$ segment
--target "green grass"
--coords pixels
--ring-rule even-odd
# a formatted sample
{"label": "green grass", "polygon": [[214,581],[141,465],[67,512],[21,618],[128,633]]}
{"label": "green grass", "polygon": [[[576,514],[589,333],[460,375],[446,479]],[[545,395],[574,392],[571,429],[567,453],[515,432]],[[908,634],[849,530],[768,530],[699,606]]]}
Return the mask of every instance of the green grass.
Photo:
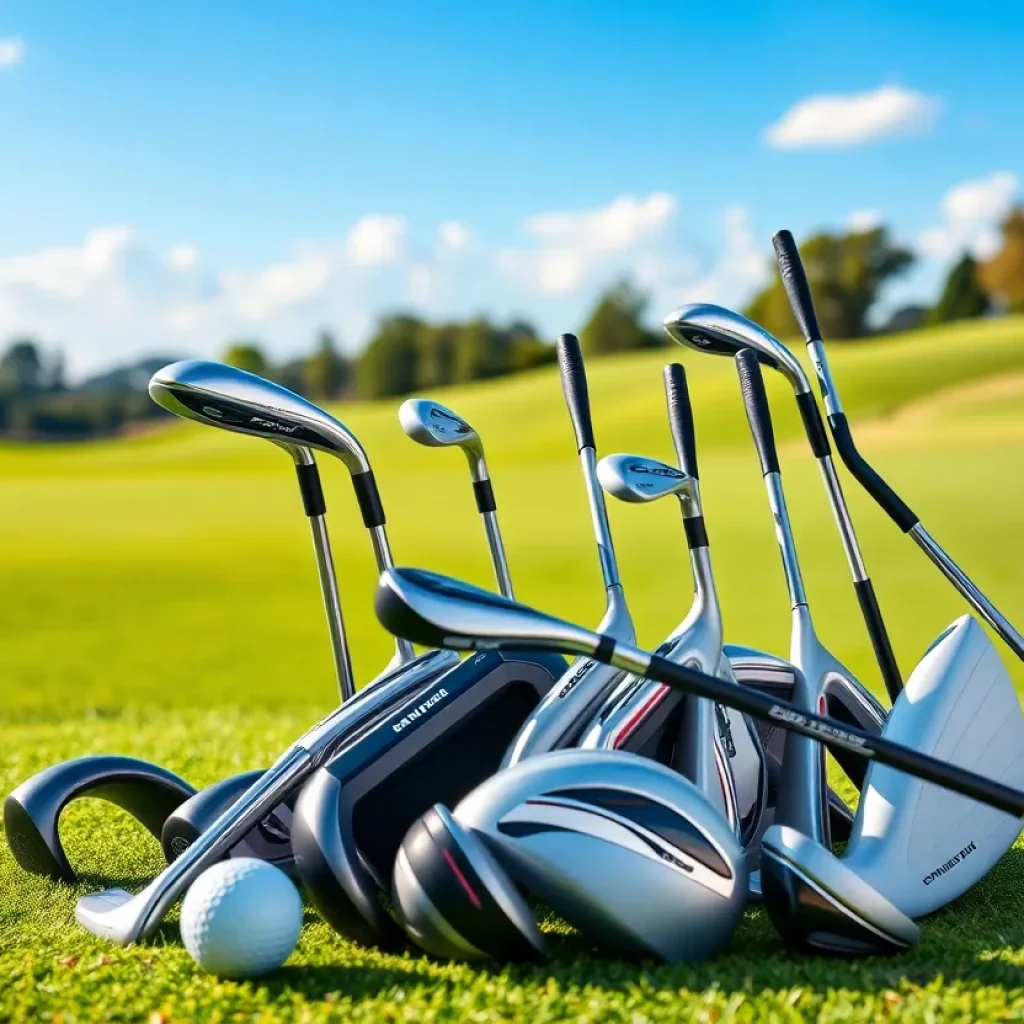
{"label": "green grass", "polygon": [[[310,546],[288,460],[270,446],[197,427],[176,425],[127,440],[78,447],[0,447],[0,575],[0,791],[59,758],[113,750],[156,759],[200,786],[233,771],[264,765],[334,702],[335,691]],[[259,983],[226,983],[202,974],[181,947],[173,917],[153,944],[122,951],[80,932],[71,915],[78,894],[102,884],[140,885],[161,866],[156,842],[110,807],[85,800],[66,812],[69,854],[86,881],[76,890],[22,874],[0,842],[0,1020],[146,1020],[156,1012],[175,1020],[550,1021],[724,1019],[1006,1019],[1024,1016],[1024,851],[1017,849],[971,894],[924,924],[921,946],[901,958],[846,962],[786,953],[761,912],[750,912],[726,953],[706,964],[674,968],[617,961],[551,920],[555,959],[539,968],[478,969],[361,949],[340,940],[310,912],[298,950],[283,971]],[[833,348],[835,374],[864,448],[941,541],[1013,621],[1024,622],[1024,595],[1015,558],[1024,488],[1024,321],[1018,319],[923,332],[902,340]],[[703,492],[729,639],[782,653],[788,650],[788,608],[768,509],[730,363],[668,351],[592,362],[589,373],[599,447],[672,458],[659,374],[668,358],[686,362],[695,409]],[[524,600],[588,623],[600,618],[602,591],[568,421],[553,369],[438,395],[472,421],[485,438],[517,591]],[[341,416],[363,441],[377,470],[397,560],[489,583],[486,550],[461,455],[418,448],[401,435],[390,403],[345,407]],[[834,652],[876,690],[878,677],[815,466],[801,441],[793,402],[779,379],[768,379],[789,499],[818,630]],[[904,673],[963,605],[925,559],[844,476],[865,553]],[[644,643],[654,645],[683,617],[691,582],[675,508],[609,506],[625,588]],[[344,470],[322,458],[332,536],[358,678],[367,681],[388,658],[390,642],[372,616],[373,566]]]}

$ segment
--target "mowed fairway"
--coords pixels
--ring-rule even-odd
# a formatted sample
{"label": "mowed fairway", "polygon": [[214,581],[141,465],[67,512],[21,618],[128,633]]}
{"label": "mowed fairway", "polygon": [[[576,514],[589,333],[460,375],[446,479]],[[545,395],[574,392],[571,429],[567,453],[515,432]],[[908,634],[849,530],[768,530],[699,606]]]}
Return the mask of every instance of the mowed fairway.
{"label": "mowed fairway", "polygon": [[[79,446],[0,447],[0,788],[5,793],[36,770],[62,758],[109,750],[152,758],[201,786],[233,771],[265,765],[337,700],[309,537],[288,458],[268,444],[191,425],[175,424],[127,440]],[[122,950],[89,937],[72,922],[76,896],[104,884],[138,887],[162,865],[156,842],[109,806],[89,801],[68,810],[64,828],[71,860],[87,879],[77,890],[23,874],[0,842],[0,1020],[145,1020],[158,1011],[168,1020],[541,1021],[736,1019],[1004,1019],[1024,1015],[1024,853],[1016,848],[977,890],[924,924],[921,946],[902,958],[860,961],[808,958],[787,954],[761,911],[751,911],[725,954],[706,964],[673,968],[614,960],[551,919],[556,958],[538,967],[478,969],[429,961],[409,950],[391,956],[342,942],[310,910],[298,950],[284,970],[261,983],[222,983],[198,971],[179,943],[175,913],[150,945]],[[938,538],[1014,622],[1024,624],[1024,319],[1006,319],[830,350],[838,383],[862,447]],[[770,515],[731,364],[675,349],[591,362],[588,369],[599,453],[629,451],[672,460],[660,373],[667,360],[683,361],[690,376],[707,519],[729,640],[788,653],[788,607]],[[553,367],[524,376],[436,394],[471,421],[485,440],[518,597],[550,611],[596,625],[604,597],[569,422]],[[363,442],[376,469],[398,564],[424,566],[491,586],[492,578],[462,455],[417,447],[401,433],[394,401],[335,409]],[[880,687],[831,514],[784,382],[768,378],[787,491],[812,606],[822,638],[869,686]],[[926,559],[867,499],[843,470],[843,481],[904,675],[964,605]],[[654,646],[683,617],[692,586],[676,506],[627,506],[608,503],[624,584],[643,644]],[[358,679],[367,682],[388,660],[391,642],[372,616],[372,554],[342,465],[322,456],[333,546]],[[1016,681],[1024,685],[1024,667],[1004,653]]]}

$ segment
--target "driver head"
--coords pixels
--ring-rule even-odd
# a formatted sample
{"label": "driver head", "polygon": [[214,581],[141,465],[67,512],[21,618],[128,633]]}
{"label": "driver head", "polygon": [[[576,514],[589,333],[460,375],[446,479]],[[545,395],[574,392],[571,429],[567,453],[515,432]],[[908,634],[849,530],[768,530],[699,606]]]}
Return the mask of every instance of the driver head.
{"label": "driver head", "polygon": [[149,384],[149,393],[154,402],[176,415],[201,423],[269,440],[293,452],[298,447],[315,448],[340,458],[352,474],[365,473],[371,468],[361,445],[342,423],[314,404],[275,383],[228,365],[204,360],[186,360],[168,365],[154,374]]}
{"label": "driver head", "polygon": [[663,327],[672,339],[681,345],[711,354],[733,357],[746,348],[753,350],[761,363],[785,375],[799,394],[810,390],[805,372],[792,353],[777,339],[746,317],[720,306],[704,303],[692,303],[677,308],[664,319]]}
{"label": "driver head", "polygon": [[620,500],[632,503],[644,503],[657,500],[667,495],[677,495],[682,499],[693,500],[693,479],[680,470],[659,461],[634,455],[616,454],[601,459],[597,467],[598,478],[604,490]]}

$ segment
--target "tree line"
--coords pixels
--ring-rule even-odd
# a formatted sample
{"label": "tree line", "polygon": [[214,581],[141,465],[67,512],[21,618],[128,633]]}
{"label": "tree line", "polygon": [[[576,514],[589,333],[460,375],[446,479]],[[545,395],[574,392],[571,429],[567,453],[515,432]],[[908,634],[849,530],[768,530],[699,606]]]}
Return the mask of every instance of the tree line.
{"label": "tree line", "polygon": [[[320,330],[308,355],[278,364],[270,362],[258,340],[239,340],[228,344],[221,355],[222,361],[276,381],[314,401],[391,397],[520,372],[554,361],[554,346],[523,319],[499,325],[484,317],[435,324],[408,312],[384,315],[368,345],[356,356],[345,355],[331,331]],[[840,233],[819,233],[800,243],[824,338],[839,341],[1005,312],[1024,312],[1024,207],[1018,207],[1003,221],[1001,249],[981,263],[965,252],[953,265],[933,306],[903,306],[873,331],[869,317],[885,285],[908,270],[916,256],[895,242],[886,227]],[[150,374],[175,357],[154,357],[95,376],[71,388],[66,382],[62,354],[49,355],[34,338],[17,338],[0,357],[0,434],[16,438],[85,438],[119,433],[132,423],[165,415],[145,394]],[[646,326],[647,297],[626,280],[616,283],[600,296],[578,334],[588,356],[657,347],[668,343],[662,332]],[[770,282],[742,311],[777,336],[792,337],[798,333],[778,271]]]}

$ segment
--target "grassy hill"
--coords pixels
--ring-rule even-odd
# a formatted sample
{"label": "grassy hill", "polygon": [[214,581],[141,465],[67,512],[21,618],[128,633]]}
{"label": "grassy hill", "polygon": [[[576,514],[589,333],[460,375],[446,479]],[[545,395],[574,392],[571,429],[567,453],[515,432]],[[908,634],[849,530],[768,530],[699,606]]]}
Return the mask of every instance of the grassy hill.
{"label": "grassy hill", "polygon": [[[269,444],[192,425],[175,424],[120,441],[61,447],[0,446],[0,786],[5,792],[40,766],[81,753],[115,750],[157,759],[198,784],[268,761],[336,698],[310,543],[289,460]],[[671,1020],[690,1012],[739,1017],[813,1015],[848,1019],[1009,1016],[1024,1008],[1019,972],[1023,934],[1019,850],[976,892],[926,925],[924,945],[906,958],[864,964],[788,957],[761,915],[750,914],[727,956],[707,965],[674,970],[588,959],[585,940],[568,938],[555,963],[535,970],[480,971],[358,950],[335,939],[322,924],[306,929],[296,966],[265,985],[223,985],[196,973],[170,928],[167,945],[112,953],[70,924],[75,891],[27,878],[0,847],[0,978],[0,1017],[97,1019],[100,1005],[130,1021],[164,1007],[173,1019],[275,1019],[558,1019]],[[963,325],[830,349],[835,375],[862,447],[953,555],[1013,621],[1024,624],[1020,563],[1024,451],[1024,318]],[[659,373],[669,360],[683,361],[690,378],[705,503],[728,638],[785,654],[788,649],[788,604],[767,504],[731,363],[676,349],[593,361],[588,368],[599,452],[629,451],[672,459]],[[546,609],[596,625],[602,611],[602,590],[572,435],[555,370],[435,394],[471,421],[485,441],[518,596]],[[335,409],[364,444],[377,472],[397,560],[489,584],[492,579],[463,458],[414,446],[397,426],[396,401]],[[822,638],[868,685],[880,689],[832,517],[783,380],[767,381],[809,595]],[[842,473],[844,484],[904,675],[964,604],[915,548]],[[692,586],[677,510],[669,504],[625,507],[610,500],[609,509],[626,591],[643,643],[653,646],[683,617]],[[365,683],[386,663],[391,643],[372,616],[373,562],[343,467],[324,456],[321,460],[339,581],[358,679]],[[81,804],[69,811],[70,854],[93,880],[142,881],[160,866],[156,846],[113,812]]]}

